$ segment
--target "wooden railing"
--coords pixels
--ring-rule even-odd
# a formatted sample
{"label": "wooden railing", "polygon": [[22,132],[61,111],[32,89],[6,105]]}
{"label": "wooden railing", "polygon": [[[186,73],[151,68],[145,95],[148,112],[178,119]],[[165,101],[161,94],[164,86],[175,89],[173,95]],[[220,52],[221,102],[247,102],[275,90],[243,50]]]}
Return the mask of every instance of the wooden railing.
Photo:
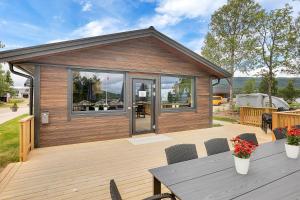
{"label": "wooden railing", "polygon": [[286,127],[290,128],[296,125],[300,125],[300,110],[295,110],[295,111],[277,112],[273,112],[272,115],[272,126],[273,130],[276,128],[282,128]]}
{"label": "wooden railing", "polygon": [[262,120],[262,114],[265,113],[272,113],[277,111],[277,108],[269,108],[251,107],[240,107],[240,123],[246,125],[261,126]]}
{"label": "wooden railing", "polygon": [[19,149],[19,160],[22,162],[26,161],[28,157],[29,152],[34,149],[34,118],[33,116],[29,116],[24,118],[19,121],[20,125],[20,133],[19,138],[20,142]]}

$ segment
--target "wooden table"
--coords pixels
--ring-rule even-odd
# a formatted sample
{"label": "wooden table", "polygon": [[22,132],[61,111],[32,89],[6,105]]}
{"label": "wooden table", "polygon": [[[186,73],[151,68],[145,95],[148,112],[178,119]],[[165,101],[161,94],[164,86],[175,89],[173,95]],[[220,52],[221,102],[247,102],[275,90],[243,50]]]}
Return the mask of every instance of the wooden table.
{"label": "wooden table", "polygon": [[260,200],[277,199],[300,200],[300,159],[293,159],[287,158],[284,148],[285,139],[277,142],[267,143],[259,146],[252,156],[249,171],[247,175],[240,175],[236,173],[232,156],[232,152],[228,152],[188,161],[174,164],[149,170],[154,178],[154,194],[161,193],[161,184],[163,184],[180,199],[185,200],[207,200],[247,199]]}

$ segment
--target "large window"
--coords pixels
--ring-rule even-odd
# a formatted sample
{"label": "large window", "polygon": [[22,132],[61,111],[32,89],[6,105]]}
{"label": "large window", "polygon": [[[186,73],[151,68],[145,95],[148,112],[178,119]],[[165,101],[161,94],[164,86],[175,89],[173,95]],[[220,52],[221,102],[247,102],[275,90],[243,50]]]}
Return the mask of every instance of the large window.
{"label": "large window", "polygon": [[72,72],[73,78],[73,112],[105,112],[123,110],[124,108],[124,74],[120,73],[112,73],[93,71],[76,71],[78,70]]}
{"label": "large window", "polygon": [[164,109],[172,109],[189,108],[194,108],[194,79],[193,77],[167,76],[162,76],[161,79],[161,108]]}

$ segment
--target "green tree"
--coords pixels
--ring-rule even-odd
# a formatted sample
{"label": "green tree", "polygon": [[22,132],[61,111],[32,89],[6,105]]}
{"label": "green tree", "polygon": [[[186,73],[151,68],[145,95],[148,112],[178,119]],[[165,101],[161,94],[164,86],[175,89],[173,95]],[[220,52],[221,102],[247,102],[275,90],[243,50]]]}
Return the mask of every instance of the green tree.
{"label": "green tree", "polygon": [[[258,89],[260,93],[262,93],[267,94],[268,92],[268,76],[264,75],[263,75]],[[274,96],[276,96],[278,93],[278,82],[277,80],[273,75],[272,80],[272,90],[271,94]]]}
{"label": "green tree", "polygon": [[258,62],[257,67],[261,69],[261,73],[267,77],[268,82],[268,89],[267,93],[269,97],[269,102],[272,106],[272,93],[273,77],[279,69],[291,64],[291,49],[295,40],[295,32],[292,23],[292,8],[287,4],[284,8],[278,9],[273,10],[269,12],[265,11],[259,14],[259,19],[258,19],[256,28],[257,32],[256,37],[257,45],[255,49],[257,57],[251,57]]}
{"label": "green tree", "polygon": [[256,83],[255,79],[248,79],[245,83],[243,88],[243,92],[247,94],[252,93],[254,93],[256,89]]}
{"label": "green tree", "polygon": [[289,80],[288,83],[288,85],[284,88],[280,90],[280,93],[283,98],[290,103],[294,102],[297,96],[297,92],[294,86],[294,80]]}
{"label": "green tree", "polygon": [[0,63],[0,96],[2,96],[9,92],[9,88],[11,87],[9,85],[6,81],[6,77],[4,69],[3,71],[3,67]]}
{"label": "green tree", "polygon": [[5,75],[5,79],[6,83],[10,86],[13,86],[14,84],[13,79],[12,79],[10,71],[6,71]]}
{"label": "green tree", "polygon": [[294,21],[293,27],[295,31],[295,41],[293,47],[292,49],[291,47],[292,57],[292,61],[290,65],[287,65],[287,69],[286,71],[291,74],[295,74],[300,75],[300,14]]}
{"label": "green tree", "polygon": [[[248,72],[251,67],[255,65],[249,61],[253,61],[252,59],[248,59],[251,55],[252,52],[250,51],[255,43],[252,36],[255,32],[254,31],[255,23],[257,20],[258,13],[262,11],[260,5],[253,0],[229,0],[228,3],[215,12],[211,17],[210,30],[206,36],[203,48],[201,53],[204,57],[229,71],[233,76],[237,70],[244,72]],[[230,102],[232,102],[233,94],[233,82],[231,77],[228,81],[230,89]]]}
{"label": "green tree", "polygon": [[0,48],[4,48],[5,46],[2,42],[1,40],[0,42]]}

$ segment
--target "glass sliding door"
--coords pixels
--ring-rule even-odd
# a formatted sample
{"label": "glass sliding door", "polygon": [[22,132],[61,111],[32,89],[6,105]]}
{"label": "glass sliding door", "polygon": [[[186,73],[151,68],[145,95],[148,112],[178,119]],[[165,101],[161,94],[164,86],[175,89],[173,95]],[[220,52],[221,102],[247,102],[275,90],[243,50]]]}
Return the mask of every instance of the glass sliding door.
{"label": "glass sliding door", "polygon": [[133,106],[132,104],[133,114],[133,118],[132,116],[133,122],[133,134],[151,132],[153,132],[154,128],[154,95],[154,81],[152,80],[137,79],[133,79],[133,94],[132,98]]}

